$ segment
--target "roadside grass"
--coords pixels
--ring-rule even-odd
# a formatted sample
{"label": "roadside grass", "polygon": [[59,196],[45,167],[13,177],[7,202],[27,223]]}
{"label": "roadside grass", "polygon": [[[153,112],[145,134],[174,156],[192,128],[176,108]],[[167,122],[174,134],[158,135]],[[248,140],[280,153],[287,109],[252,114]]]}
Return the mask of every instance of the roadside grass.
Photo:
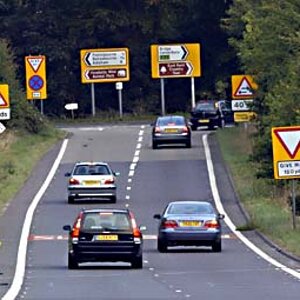
{"label": "roadside grass", "polygon": [[7,203],[11,200],[22,186],[30,174],[35,165],[50,148],[64,136],[64,133],[55,129],[50,128],[45,132],[38,135],[31,135],[20,132],[16,132],[11,130],[8,130],[1,134],[0,139],[0,150],[1,154],[0,159],[0,212],[3,212],[3,209]]}
{"label": "roadside grass", "polygon": [[288,203],[287,195],[287,191],[281,189],[276,186],[275,180],[256,178],[255,172],[256,168],[255,164],[249,160],[249,155],[252,151],[251,131],[251,127],[246,128],[241,126],[226,128],[223,130],[218,130],[216,134],[222,153],[224,159],[230,170],[238,196],[240,200],[250,216],[249,224],[241,226],[240,230],[248,230],[257,229],[268,237],[280,247],[300,257],[300,216],[296,217],[297,221],[297,229],[293,231],[292,222],[292,215],[291,208]]}

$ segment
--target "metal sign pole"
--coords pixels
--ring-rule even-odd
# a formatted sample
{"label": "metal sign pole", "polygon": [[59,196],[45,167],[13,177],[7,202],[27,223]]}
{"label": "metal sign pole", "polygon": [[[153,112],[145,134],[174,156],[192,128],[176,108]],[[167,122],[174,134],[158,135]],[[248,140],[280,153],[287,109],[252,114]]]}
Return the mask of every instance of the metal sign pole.
{"label": "metal sign pole", "polygon": [[120,118],[122,121],[123,116],[122,101],[122,89],[120,89],[118,90],[119,106],[119,112]]}
{"label": "metal sign pole", "polygon": [[165,98],[164,83],[164,78],[162,78],[160,79],[161,85],[161,105],[162,115],[165,115]]}
{"label": "metal sign pole", "polygon": [[296,204],[295,187],[295,181],[296,180],[292,179],[292,206],[293,222],[293,229],[296,229]]}
{"label": "metal sign pole", "polygon": [[192,109],[194,108],[196,104],[195,103],[195,86],[194,77],[191,77],[191,96],[192,96],[191,98],[192,102],[191,100]]}
{"label": "metal sign pole", "polygon": [[40,102],[41,100],[40,106],[42,116],[44,113],[43,101],[41,98]]}
{"label": "metal sign pole", "polygon": [[91,97],[92,113],[93,118],[95,115],[95,94],[94,83],[91,83]]}

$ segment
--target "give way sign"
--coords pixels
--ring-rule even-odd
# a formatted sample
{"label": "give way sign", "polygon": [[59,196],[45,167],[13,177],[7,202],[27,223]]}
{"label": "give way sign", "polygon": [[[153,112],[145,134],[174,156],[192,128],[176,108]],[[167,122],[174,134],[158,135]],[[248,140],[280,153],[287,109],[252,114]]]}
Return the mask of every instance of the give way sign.
{"label": "give way sign", "polygon": [[275,179],[291,179],[300,178],[300,126],[294,126],[290,127],[282,127],[272,128],[272,137],[273,155],[274,175]]}

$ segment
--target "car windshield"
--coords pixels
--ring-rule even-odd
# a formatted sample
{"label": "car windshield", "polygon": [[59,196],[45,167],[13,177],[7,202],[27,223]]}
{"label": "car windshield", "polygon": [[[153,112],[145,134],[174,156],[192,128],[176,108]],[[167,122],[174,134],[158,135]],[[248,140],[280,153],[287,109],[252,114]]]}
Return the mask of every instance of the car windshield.
{"label": "car windshield", "polygon": [[196,106],[196,110],[215,111],[216,110],[216,106],[214,102],[210,101],[206,101],[204,102],[199,102]]}
{"label": "car windshield", "polygon": [[175,116],[171,117],[162,117],[157,120],[157,125],[160,126],[168,126],[172,125],[179,126],[185,125],[185,122],[183,117],[178,116]]}
{"label": "car windshield", "polygon": [[211,205],[207,203],[192,203],[186,204],[182,203],[178,204],[180,203],[176,204],[172,204],[167,211],[168,214],[212,214],[215,212],[214,211]]}
{"label": "car windshield", "polygon": [[93,213],[89,213],[85,214],[85,216],[83,220],[82,229],[85,230],[107,230],[122,231],[126,231],[131,230],[131,224],[127,214],[122,212],[91,212]]}
{"label": "car windshield", "polygon": [[106,165],[79,165],[77,166],[76,166],[74,171],[74,175],[108,175],[111,173]]}

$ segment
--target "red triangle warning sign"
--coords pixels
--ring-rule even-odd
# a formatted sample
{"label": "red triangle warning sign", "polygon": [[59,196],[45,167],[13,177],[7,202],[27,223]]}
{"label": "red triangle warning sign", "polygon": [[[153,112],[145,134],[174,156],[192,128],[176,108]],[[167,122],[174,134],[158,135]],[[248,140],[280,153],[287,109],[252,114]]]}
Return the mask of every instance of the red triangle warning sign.
{"label": "red triangle warning sign", "polygon": [[247,77],[243,77],[239,85],[234,94],[234,97],[242,99],[245,98],[252,98],[253,96],[253,88],[250,83]]}
{"label": "red triangle warning sign", "polygon": [[34,57],[30,58],[31,57],[27,58],[27,60],[32,69],[35,73],[37,73],[42,63],[43,59],[42,57]]}
{"label": "red triangle warning sign", "polygon": [[8,107],[8,103],[7,102],[1,93],[0,94],[0,108],[7,107]]}
{"label": "red triangle warning sign", "polygon": [[274,132],[283,147],[284,148],[291,159],[294,159],[298,152],[300,148],[300,128],[298,127],[292,128],[294,127],[289,128],[275,129]]}

